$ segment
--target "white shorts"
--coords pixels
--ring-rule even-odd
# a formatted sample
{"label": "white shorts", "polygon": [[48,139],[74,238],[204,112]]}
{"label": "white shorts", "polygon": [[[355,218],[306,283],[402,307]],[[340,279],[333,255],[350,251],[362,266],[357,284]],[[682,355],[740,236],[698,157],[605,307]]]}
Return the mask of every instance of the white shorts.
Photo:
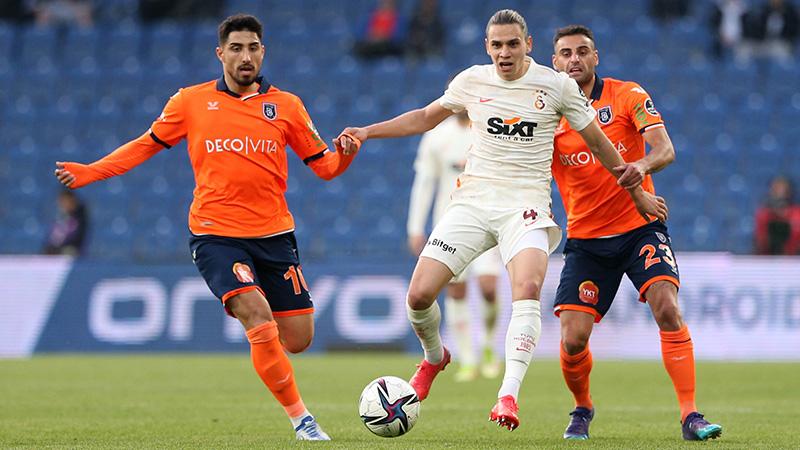
{"label": "white shorts", "polygon": [[549,254],[557,248],[561,238],[561,230],[551,218],[548,211],[536,208],[504,207],[494,207],[462,202],[452,202],[433,230],[421,255],[442,262],[457,276],[478,256],[494,246],[498,246],[504,267],[519,252],[527,248],[539,248]]}
{"label": "white shorts", "polygon": [[467,281],[470,276],[474,276],[478,277],[483,276],[499,276],[503,266],[502,259],[500,255],[499,248],[495,246],[477,257],[456,277],[450,281],[454,283]]}

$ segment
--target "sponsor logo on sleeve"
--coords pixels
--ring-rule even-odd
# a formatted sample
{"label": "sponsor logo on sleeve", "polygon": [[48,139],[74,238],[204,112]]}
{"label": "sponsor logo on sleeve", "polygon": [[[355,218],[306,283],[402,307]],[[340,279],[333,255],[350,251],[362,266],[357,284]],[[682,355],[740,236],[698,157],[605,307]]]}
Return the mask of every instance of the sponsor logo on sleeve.
{"label": "sponsor logo on sleeve", "polygon": [[658,111],[656,109],[653,102],[650,98],[647,98],[644,103],[644,107],[647,112],[648,113],[653,116],[658,116],[660,115]]}

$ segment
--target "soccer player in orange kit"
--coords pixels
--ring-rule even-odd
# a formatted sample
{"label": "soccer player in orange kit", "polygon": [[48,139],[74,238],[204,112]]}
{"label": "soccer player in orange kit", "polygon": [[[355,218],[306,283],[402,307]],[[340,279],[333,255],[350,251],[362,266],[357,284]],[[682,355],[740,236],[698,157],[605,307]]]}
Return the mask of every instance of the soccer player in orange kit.
{"label": "soccer player in orange kit", "polygon": [[211,290],[222,302],[226,311],[242,323],[251,346],[252,362],[257,373],[285,410],[291,421],[298,440],[330,440],[301,400],[291,364],[284,350],[293,353],[303,352],[313,339],[313,307],[299,261],[292,217],[284,196],[287,177],[287,144],[321,178],[329,180],[343,173],[351,163],[361,143],[345,134],[334,141],[337,152],[330,152],[318,134],[301,100],[293,94],[274,88],[259,74],[265,53],[261,23],[252,15],[234,15],[219,24],[219,45],[216,52],[224,72],[220,79],[181,89],[169,99],[162,113],[147,132],[98,161],[87,165],[71,162],[58,162],[55,174],[61,183],[73,189],[126,172],[186,137],[196,185],[189,215],[190,247],[195,264]]}
{"label": "soccer player in orange kit", "polygon": [[[555,309],[561,325],[561,366],[566,383],[575,398],[576,407],[564,435],[564,439],[587,439],[594,410],[589,388],[592,358],[588,345],[594,322],[599,322],[609,309],[618,289],[623,274],[627,274],[640,293],[640,301],[648,303],[660,330],[663,362],[675,388],[680,406],[683,437],[687,440],[704,440],[720,436],[723,427],[706,421],[695,406],[695,370],[692,339],[680,313],[677,297],[679,273],[666,226],[660,221],[642,216],[617,182],[594,157],[576,132],[562,119],[555,136],[552,172],[561,193],[568,218],[565,262],[556,296]],[[598,77],[594,71],[600,60],[591,30],[584,26],[573,25],[558,29],[554,38],[553,67],[576,80],[597,111],[597,119],[603,130],[627,164],[621,177],[628,175],[643,176],[642,188],[654,194],[653,182],[649,174],[661,170],[674,160],[674,150],[662,119],[646,91],[636,83]],[[650,152],[645,153],[645,142],[650,145]]]}

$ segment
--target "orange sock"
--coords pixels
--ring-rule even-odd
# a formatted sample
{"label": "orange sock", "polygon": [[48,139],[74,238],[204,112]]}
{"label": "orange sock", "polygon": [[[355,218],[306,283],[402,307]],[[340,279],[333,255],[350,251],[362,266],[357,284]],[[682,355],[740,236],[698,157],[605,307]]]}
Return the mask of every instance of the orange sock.
{"label": "orange sock", "polygon": [[589,409],[593,408],[590,392],[590,374],[593,364],[592,355],[588,346],[581,352],[575,355],[568,355],[561,344],[560,349],[560,356],[562,372],[566,383],[575,398],[576,407],[583,407]]}
{"label": "orange sock", "polygon": [[306,410],[299,393],[295,380],[291,364],[281,345],[278,334],[277,323],[273,320],[248,330],[246,334],[251,346],[251,356],[254,367],[259,376],[275,397],[281,404],[290,418],[298,417]]}
{"label": "orange sock", "polygon": [[693,344],[687,327],[685,325],[678,331],[660,331],[662,354],[664,365],[674,385],[681,411],[681,422],[690,413],[697,410],[695,402],[695,367],[693,351]]}

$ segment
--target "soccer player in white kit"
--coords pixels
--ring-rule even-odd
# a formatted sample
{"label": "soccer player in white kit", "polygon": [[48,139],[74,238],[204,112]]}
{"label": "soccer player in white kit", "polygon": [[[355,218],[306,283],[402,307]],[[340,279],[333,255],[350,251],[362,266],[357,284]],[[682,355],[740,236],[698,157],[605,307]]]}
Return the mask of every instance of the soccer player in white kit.
{"label": "soccer player in white kit", "polygon": [[[459,275],[447,285],[445,300],[445,322],[456,347],[455,353],[460,366],[454,377],[457,382],[473,381],[480,373],[487,378],[494,378],[499,375],[500,367],[492,345],[497,319],[497,282],[502,263],[498,247],[494,247],[478,257]],[[423,136],[418,147],[414,168],[416,173],[411,192],[407,225],[409,250],[418,257],[426,243],[425,226],[433,203],[433,224],[438,223],[450,201],[450,197],[465,166],[467,150],[472,146],[472,134],[470,130],[470,120],[465,110],[444,121]],[[480,310],[484,325],[479,346],[481,355],[479,368],[479,359],[472,345],[471,318],[467,296],[467,280],[470,275],[476,277],[481,294]]]}
{"label": "soccer player in white kit", "polygon": [[510,277],[512,294],[512,311],[505,343],[505,371],[497,402],[490,412],[490,420],[511,430],[519,426],[517,396],[540,335],[541,316],[539,299],[550,253],[557,247],[562,234],[550,214],[550,183],[554,133],[562,115],[576,129],[605,168],[615,175],[621,188],[627,189],[640,213],[666,219],[666,203],[641,189],[642,174],[625,163],[594,119],[595,112],[574,80],[567,75],[536,63],[527,55],[533,48],[524,18],[514,10],[500,10],[493,15],[486,27],[486,50],[494,64],[473,66],[456,76],[442,97],[423,108],[407,112],[387,121],[360,128],[347,128],[342,132],[364,143],[368,139],[408,136],[428,131],[451,115],[466,110],[472,123],[473,145],[467,154],[467,163],[447,210],[432,232],[413,273],[407,297],[408,318],[424,349],[424,357],[410,381],[421,401],[426,399],[435,376],[450,362],[450,353],[443,347],[439,330],[441,315],[436,299],[440,291],[478,255],[497,245]]}

